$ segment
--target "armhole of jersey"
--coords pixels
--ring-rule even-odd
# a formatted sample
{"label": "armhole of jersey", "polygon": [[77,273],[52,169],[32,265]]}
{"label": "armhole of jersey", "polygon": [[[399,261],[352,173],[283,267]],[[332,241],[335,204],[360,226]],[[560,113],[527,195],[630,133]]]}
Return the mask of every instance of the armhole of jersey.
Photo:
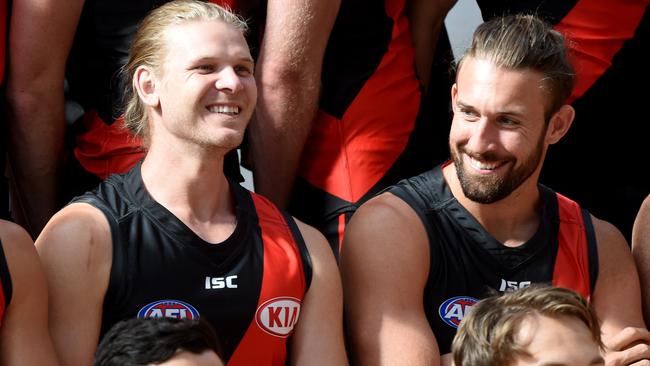
{"label": "armhole of jersey", "polygon": [[283,216],[289,227],[296,242],[300,255],[305,278],[305,293],[309,290],[312,278],[312,264],[310,255],[305,243],[304,239],[296,223],[292,216],[288,214],[284,211],[281,211]]}
{"label": "armhole of jersey", "polygon": [[598,256],[597,243],[595,235],[595,232],[591,218],[591,216],[587,210],[581,209],[584,224],[587,242],[587,249],[589,265],[590,287],[592,295],[597,281],[598,273],[598,264],[599,260]]}
{"label": "armhole of jersey", "polygon": [[11,301],[13,288],[12,287],[11,277],[6,259],[4,252],[4,247],[3,249],[2,244],[0,241],[0,280],[2,288],[2,292],[5,312],[8,307]]}
{"label": "armhole of jersey", "polygon": [[414,197],[417,197],[417,194],[413,188],[409,185],[401,185],[392,187],[386,191],[392,194],[401,199],[410,206],[412,210],[416,213],[424,227],[426,232],[429,243],[433,238],[433,231],[430,225],[428,220],[427,213],[430,209],[420,204]]}

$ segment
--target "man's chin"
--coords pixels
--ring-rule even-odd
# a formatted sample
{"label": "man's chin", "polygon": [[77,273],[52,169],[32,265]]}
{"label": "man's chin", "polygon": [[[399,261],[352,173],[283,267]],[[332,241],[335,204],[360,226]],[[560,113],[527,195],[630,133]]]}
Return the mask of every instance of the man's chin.
{"label": "man's chin", "polygon": [[498,183],[492,182],[474,182],[470,183],[461,181],[461,187],[465,197],[474,202],[482,204],[489,204],[494,203],[504,198],[508,195],[508,192],[504,192],[502,188]]}

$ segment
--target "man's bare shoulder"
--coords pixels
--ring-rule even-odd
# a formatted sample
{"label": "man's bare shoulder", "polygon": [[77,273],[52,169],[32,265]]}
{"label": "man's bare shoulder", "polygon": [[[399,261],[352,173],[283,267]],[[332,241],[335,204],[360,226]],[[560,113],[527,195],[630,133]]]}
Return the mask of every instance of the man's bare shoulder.
{"label": "man's bare shoulder", "polygon": [[7,247],[13,243],[20,243],[19,246],[23,243],[30,243],[31,239],[25,229],[15,223],[3,220],[0,220],[0,240],[3,244],[3,247]]}
{"label": "man's bare shoulder", "polygon": [[5,257],[12,275],[12,283],[18,271],[27,273],[28,277],[33,266],[38,266],[38,259],[31,238],[24,228],[12,222],[0,220],[0,240]]}
{"label": "man's bare shoulder", "polygon": [[631,252],[626,240],[623,235],[616,226],[606,221],[597,218],[592,215],[592,220],[596,238],[599,262],[599,279],[604,276],[612,276],[616,277],[623,276],[629,272],[636,272],[633,262]]}
{"label": "man's bare shoulder", "polygon": [[383,193],[362,205],[353,216],[348,226],[350,237],[354,239],[355,235],[360,235],[367,236],[378,239],[379,242],[384,242],[389,239],[394,238],[403,238],[400,240],[425,240],[425,229],[418,215],[410,205],[400,198],[390,193]]}
{"label": "man's bare shoulder", "polygon": [[112,250],[112,240],[110,227],[106,216],[98,209],[88,204],[82,203],[75,203],[65,207],[52,217],[36,241],[36,246],[41,256],[46,258],[51,257],[69,256],[75,258],[83,258],[110,263]]}
{"label": "man's bare shoulder", "polygon": [[103,212],[99,209],[87,203],[74,203],[67,206],[62,209],[52,217],[47,226],[50,230],[63,231],[73,230],[77,232],[87,233],[101,235],[106,232],[110,232],[108,222]]}
{"label": "man's bare shoulder", "polygon": [[383,271],[388,267],[398,267],[412,278],[418,278],[425,277],[429,266],[428,237],[424,226],[417,213],[405,201],[390,193],[383,193],[362,205],[352,217],[345,233],[341,256],[341,267],[357,272],[356,266],[359,270],[365,271],[361,266],[371,273],[375,270]]}
{"label": "man's bare shoulder", "polygon": [[650,195],[648,195],[641,205],[634,223],[632,238],[633,247],[638,243],[646,242],[650,242]]}
{"label": "man's bare shoulder", "polygon": [[591,216],[595,233],[597,239],[599,254],[602,249],[606,253],[612,250],[617,251],[622,250],[629,253],[629,247],[625,238],[617,227],[609,222],[598,218],[592,215]]}

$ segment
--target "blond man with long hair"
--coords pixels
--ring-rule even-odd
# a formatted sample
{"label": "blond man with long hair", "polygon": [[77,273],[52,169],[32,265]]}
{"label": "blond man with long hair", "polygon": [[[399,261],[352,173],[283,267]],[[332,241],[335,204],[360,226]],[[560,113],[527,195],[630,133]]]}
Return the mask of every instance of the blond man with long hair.
{"label": "blond man with long hair", "polygon": [[45,265],[52,296],[50,329],[62,365],[89,365],[101,336],[115,323],[125,318],[168,317],[208,320],[220,335],[224,357],[229,365],[345,364],[341,316],[342,310],[341,287],[334,258],[321,234],[282,212],[266,199],[252,193],[227,178],[223,172],[224,156],[240,143],[256,102],[254,64],[244,37],[245,23],[230,12],[213,4],[190,0],[169,1],[149,14],[143,21],[134,40],[126,67],[128,104],[126,110],[126,125],[148,143],[145,159],[125,174],[111,176],[95,190],[78,198],[51,219],[36,243]]}

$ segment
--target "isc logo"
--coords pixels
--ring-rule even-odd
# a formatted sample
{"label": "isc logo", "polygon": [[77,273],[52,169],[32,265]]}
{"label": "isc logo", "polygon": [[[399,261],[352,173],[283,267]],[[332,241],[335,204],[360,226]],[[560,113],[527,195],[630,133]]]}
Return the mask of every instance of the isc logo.
{"label": "isc logo", "polygon": [[531,281],[520,281],[522,282],[514,281],[507,281],[503,279],[501,279],[501,284],[499,290],[499,291],[504,292],[509,291],[507,292],[518,290],[516,289],[521,289],[525,288],[530,287],[531,283]]}
{"label": "isc logo", "polygon": [[137,315],[138,318],[156,318],[163,317],[183,319],[199,319],[199,313],[192,305],[178,300],[161,300],[149,304],[140,309]]}
{"label": "isc logo", "polygon": [[264,331],[272,335],[280,337],[287,337],[292,331],[298,320],[301,306],[300,300],[292,297],[278,297],[267,301],[258,307],[256,314],[256,321],[259,327]]}
{"label": "isc logo", "polygon": [[472,307],[477,301],[475,298],[464,296],[457,296],[449,299],[442,303],[439,309],[439,315],[446,324],[454,328],[457,328],[464,316],[470,312]]}
{"label": "isc logo", "polygon": [[233,274],[232,276],[222,277],[213,277],[205,276],[205,289],[215,289],[232,288],[236,288],[238,287],[235,281],[238,276]]}

